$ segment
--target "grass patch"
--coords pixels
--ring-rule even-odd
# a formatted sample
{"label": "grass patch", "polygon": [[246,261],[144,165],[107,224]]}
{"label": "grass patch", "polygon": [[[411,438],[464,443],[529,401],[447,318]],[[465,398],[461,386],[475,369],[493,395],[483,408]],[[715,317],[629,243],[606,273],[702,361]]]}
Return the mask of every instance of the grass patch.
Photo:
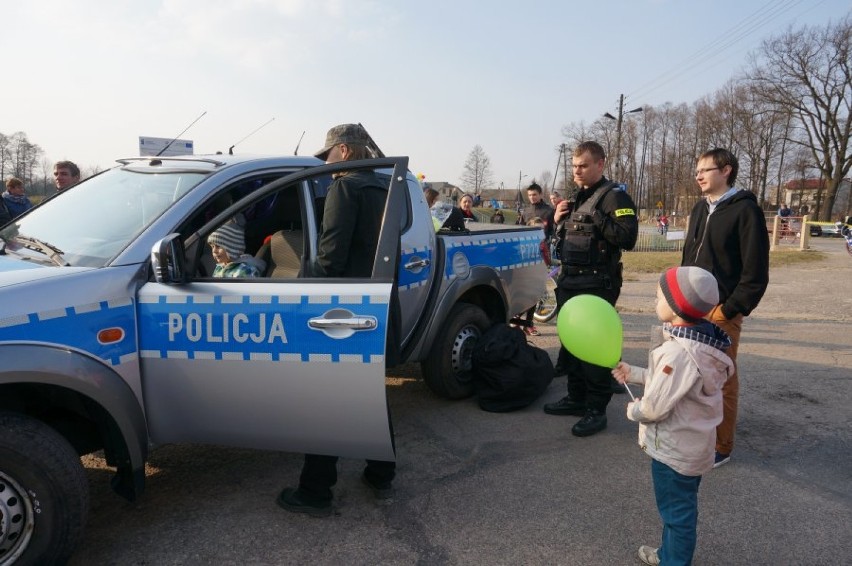
{"label": "grass patch", "polygon": [[[681,265],[681,252],[629,252],[622,255],[625,274],[629,279],[629,274],[660,273],[669,267]],[[806,265],[822,262],[826,257],[826,253],[815,251],[785,251],[770,252],[770,269],[780,267]]]}

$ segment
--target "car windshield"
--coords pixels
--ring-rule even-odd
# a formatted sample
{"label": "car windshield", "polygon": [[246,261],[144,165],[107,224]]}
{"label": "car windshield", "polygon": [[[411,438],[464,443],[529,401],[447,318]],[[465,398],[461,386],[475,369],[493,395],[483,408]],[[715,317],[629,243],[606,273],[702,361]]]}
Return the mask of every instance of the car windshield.
{"label": "car windshield", "polygon": [[0,237],[6,244],[6,250],[31,260],[49,262],[61,265],[96,267],[104,266],[169,207],[205,178],[204,172],[171,171],[151,174],[116,168],[86,180],[51,199],[4,228],[0,233]]}

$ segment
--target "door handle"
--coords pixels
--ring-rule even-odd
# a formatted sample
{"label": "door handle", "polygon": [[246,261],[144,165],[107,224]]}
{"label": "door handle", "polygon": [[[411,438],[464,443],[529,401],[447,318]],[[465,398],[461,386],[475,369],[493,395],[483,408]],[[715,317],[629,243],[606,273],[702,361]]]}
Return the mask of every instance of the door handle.
{"label": "door handle", "polygon": [[321,330],[345,329],[364,330],[369,330],[377,328],[377,320],[373,317],[359,316],[355,316],[350,318],[317,318],[309,319],[308,324],[310,328]]}
{"label": "door handle", "polygon": [[427,267],[430,265],[430,260],[427,258],[422,258],[424,259],[417,258],[405,264],[404,267],[407,270],[412,270]]}

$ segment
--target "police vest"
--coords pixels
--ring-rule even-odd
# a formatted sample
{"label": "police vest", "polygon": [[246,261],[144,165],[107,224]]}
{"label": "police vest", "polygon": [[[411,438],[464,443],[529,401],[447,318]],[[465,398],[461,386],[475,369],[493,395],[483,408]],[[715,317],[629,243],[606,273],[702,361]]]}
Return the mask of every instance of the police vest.
{"label": "police vest", "polygon": [[589,275],[604,278],[613,274],[617,268],[621,255],[621,249],[604,239],[599,230],[592,220],[592,216],[598,203],[609,191],[618,186],[615,182],[610,181],[597,189],[594,194],[580,205],[563,224],[562,230],[564,234],[561,249],[561,260],[565,274],[570,275]]}

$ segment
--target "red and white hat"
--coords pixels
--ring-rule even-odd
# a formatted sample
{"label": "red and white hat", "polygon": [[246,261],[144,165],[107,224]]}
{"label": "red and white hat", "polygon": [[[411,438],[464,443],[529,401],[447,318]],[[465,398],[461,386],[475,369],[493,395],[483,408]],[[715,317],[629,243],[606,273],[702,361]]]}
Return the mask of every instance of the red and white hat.
{"label": "red and white hat", "polygon": [[696,322],[700,320],[705,316],[718,304],[719,298],[718,284],[714,276],[705,269],[693,266],[675,267],[665,270],[660,279],[660,287],[667,302],[675,314],[687,321]]}

